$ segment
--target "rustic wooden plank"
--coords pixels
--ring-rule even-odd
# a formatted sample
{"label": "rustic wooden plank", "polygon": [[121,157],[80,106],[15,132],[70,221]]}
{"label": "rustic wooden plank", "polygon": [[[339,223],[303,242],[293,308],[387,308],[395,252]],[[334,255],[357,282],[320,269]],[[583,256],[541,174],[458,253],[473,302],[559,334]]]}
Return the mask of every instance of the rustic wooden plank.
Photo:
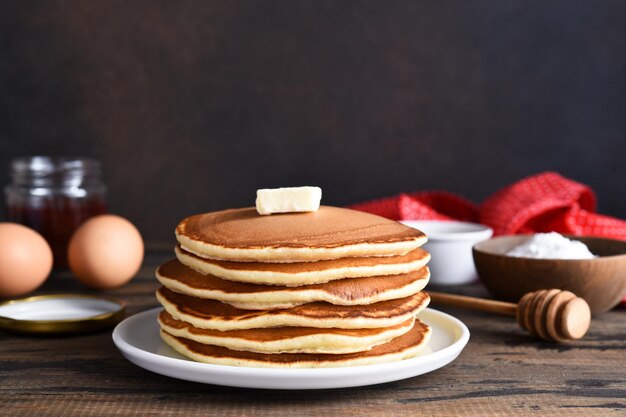
{"label": "rustic wooden plank", "polygon": [[[626,327],[623,308],[594,319],[589,335],[582,340],[564,345],[557,345],[532,339],[519,329],[511,318],[460,310],[446,309],[470,326],[472,336],[467,348],[455,362],[435,372],[408,380],[361,388],[293,392],[228,388],[181,381],[150,373],[126,361],[113,345],[109,331],[82,336],[49,338],[31,337],[0,333],[0,414],[12,416],[81,415],[115,416],[146,415],[187,416],[196,415],[245,416],[326,416],[330,415],[401,416],[429,415],[448,416],[474,415],[489,416],[513,415],[528,416],[548,416],[553,415],[586,416],[593,415],[622,416],[626,411]],[[153,295],[158,285],[152,276],[155,266],[170,255],[166,253],[150,253],[137,279],[124,288],[106,293],[128,301],[130,314],[158,305]],[[65,274],[55,274],[41,292],[79,291],[90,293]],[[486,292],[480,284],[451,288],[460,293],[483,296]]]}

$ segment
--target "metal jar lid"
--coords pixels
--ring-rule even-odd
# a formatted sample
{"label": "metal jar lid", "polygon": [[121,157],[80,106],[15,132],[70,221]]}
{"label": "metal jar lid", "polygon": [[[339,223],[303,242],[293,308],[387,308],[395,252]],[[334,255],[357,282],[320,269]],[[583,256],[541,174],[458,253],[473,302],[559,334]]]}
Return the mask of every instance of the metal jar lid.
{"label": "metal jar lid", "polygon": [[43,295],[11,300],[0,303],[0,329],[19,333],[42,334],[74,334],[91,332],[113,326],[124,317],[126,306],[124,302],[111,298],[77,294],[53,294],[51,295]]}

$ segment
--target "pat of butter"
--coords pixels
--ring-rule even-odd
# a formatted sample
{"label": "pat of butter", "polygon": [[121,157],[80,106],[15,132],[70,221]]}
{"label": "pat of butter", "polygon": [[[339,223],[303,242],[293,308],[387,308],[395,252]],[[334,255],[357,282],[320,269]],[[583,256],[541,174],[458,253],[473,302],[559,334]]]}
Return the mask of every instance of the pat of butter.
{"label": "pat of butter", "polygon": [[318,187],[314,187],[307,186],[303,187],[289,187],[273,189],[261,189],[257,190],[256,208],[258,213],[262,215],[268,215],[274,213],[305,212],[317,211],[320,205],[322,190]]}

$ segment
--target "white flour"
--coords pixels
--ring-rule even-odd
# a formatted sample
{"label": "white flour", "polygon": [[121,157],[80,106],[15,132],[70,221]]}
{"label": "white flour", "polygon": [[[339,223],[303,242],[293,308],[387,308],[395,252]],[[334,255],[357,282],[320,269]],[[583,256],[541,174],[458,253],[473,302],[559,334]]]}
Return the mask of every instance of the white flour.
{"label": "white flour", "polygon": [[531,238],[506,253],[510,256],[531,258],[552,259],[590,259],[596,257],[589,250],[585,244],[581,242],[568,239],[556,232],[550,233],[541,233],[533,235]]}

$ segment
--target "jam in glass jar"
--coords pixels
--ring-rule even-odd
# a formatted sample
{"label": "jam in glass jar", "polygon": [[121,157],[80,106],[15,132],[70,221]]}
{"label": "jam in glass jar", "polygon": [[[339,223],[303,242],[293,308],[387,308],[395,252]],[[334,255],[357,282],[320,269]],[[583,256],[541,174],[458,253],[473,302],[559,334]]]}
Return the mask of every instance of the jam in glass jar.
{"label": "jam in glass jar", "polygon": [[97,160],[82,158],[63,158],[37,156],[14,159],[11,164],[11,182],[5,189],[8,221],[24,224],[40,233],[49,243],[53,252],[55,269],[67,268],[67,248],[71,237],[76,228],[87,219],[93,216],[106,213],[106,188],[102,181],[100,164]]}

